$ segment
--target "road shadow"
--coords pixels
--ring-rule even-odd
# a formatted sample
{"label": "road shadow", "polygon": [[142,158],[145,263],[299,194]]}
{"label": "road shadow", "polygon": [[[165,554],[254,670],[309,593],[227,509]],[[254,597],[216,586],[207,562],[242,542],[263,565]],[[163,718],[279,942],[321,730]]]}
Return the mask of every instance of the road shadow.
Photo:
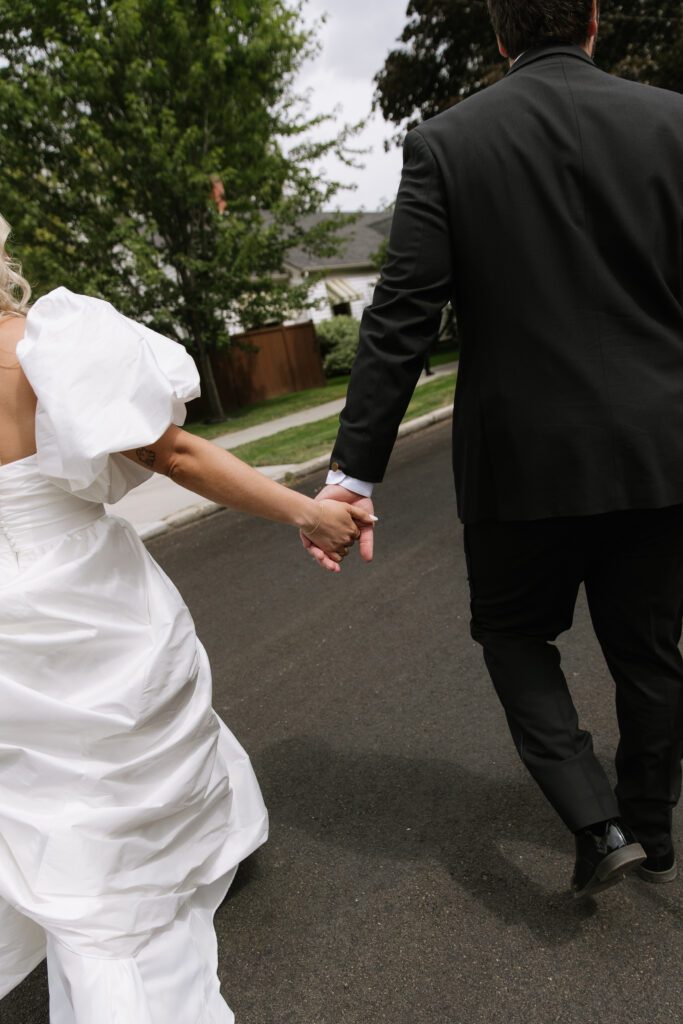
{"label": "road shadow", "polygon": [[383,753],[340,751],[307,736],[282,741],[261,751],[257,766],[271,814],[271,834],[275,838],[279,826],[301,829],[327,845],[345,848],[379,860],[441,861],[454,881],[507,926],[525,924],[543,945],[562,946],[571,942],[598,907],[594,901],[575,901],[567,889],[573,862],[573,840],[524,777],[499,781],[448,761],[412,759]]}
{"label": "road shadow", "polygon": [[263,869],[261,861],[260,851],[258,850],[239,864],[235,878],[226,896],[226,901],[237,898],[242,892],[258,882],[263,877]]}

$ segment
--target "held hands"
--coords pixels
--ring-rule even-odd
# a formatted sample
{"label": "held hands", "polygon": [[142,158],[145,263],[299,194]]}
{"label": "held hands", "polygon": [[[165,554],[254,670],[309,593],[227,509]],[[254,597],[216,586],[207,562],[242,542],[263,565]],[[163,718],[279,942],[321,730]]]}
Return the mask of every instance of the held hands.
{"label": "held hands", "polygon": [[338,485],[331,485],[322,489],[316,498],[321,514],[320,521],[315,529],[301,531],[301,538],[304,548],[326,570],[336,573],[341,571],[340,563],[358,539],[362,559],[367,562],[373,561],[373,531],[376,518],[373,514],[373,504],[371,499],[360,496]]}

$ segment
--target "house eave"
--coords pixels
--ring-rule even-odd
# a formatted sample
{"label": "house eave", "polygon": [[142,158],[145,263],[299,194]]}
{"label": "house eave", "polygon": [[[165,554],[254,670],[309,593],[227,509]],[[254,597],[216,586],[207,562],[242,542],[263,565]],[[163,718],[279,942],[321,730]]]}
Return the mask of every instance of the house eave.
{"label": "house eave", "polygon": [[379,273],[377,267],[372,263],[367,262],[366,263],[334,264],[297,266],[296,264],[285,263],[285,268],[299,273],[305,275],[322,273],[328,275],[337,275],[341,273],[357,272],[368,273]]}

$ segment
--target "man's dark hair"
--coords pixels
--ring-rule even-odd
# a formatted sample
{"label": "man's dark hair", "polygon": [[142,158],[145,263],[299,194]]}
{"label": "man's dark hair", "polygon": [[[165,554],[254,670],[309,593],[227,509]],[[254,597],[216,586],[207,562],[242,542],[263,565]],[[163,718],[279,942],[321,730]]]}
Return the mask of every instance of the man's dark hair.
{"label": "man's dark hair", "polygon": [[528,49],[553,43],[581,45],[586,42],[593,5],[592,0],[487,0],[494,29],[511,58],[515,58]]}

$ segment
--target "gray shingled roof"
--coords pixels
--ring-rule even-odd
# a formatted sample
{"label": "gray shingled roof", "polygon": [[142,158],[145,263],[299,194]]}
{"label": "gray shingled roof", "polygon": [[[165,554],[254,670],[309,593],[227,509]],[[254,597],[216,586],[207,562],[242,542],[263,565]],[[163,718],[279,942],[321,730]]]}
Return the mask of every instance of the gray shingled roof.
{"label": "gray shingled roof", "polygon": [[[300,271],[331,270],[355,267],[371,267],[378,250],[383,241],[388,238],[392,220],[392,211],[370,213],[362,212],[357,214],[357,220],[339,231],[341,242],[338,253],[331,257],[311,255],[298,248],[290,250],[286,258],[286,264]],[[309,229],[328,218],[330,214],[320,213],[302,217],[302,226]]]}

